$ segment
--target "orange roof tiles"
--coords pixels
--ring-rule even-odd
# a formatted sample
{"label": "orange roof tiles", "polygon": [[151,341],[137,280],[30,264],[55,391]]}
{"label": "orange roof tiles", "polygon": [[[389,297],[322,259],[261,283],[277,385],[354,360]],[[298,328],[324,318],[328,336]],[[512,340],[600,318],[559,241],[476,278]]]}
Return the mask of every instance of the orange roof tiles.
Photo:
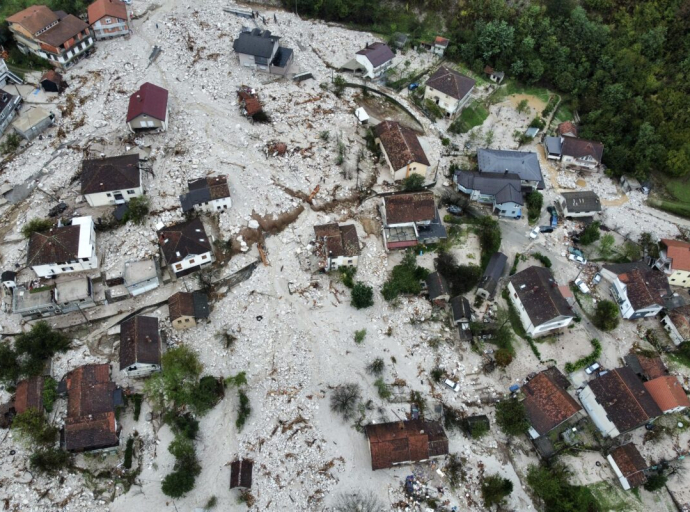
{"label": "orange roof tiles", "polygon": [[672,270],[679,270],[690,271],[690,244],[681,241],[668,239],[661,239],[662,244],[667,247],[667,256],[672,259]]}
{"label": "orange roof tiles", "polygon": [[662,411],[666,412],[677,407],[690,407],[690,401],[677,378],[673,376],[664,376],[645,382],[644,386]]}
{"label": "orange roof tiles", "polygon": [[88,13],[89,23],[92,24],[105,17],[108,16],[123,20],[127,20],[127,13],[126,6],[121,0],[97,0],[88,6]]}
{"label": "orange roof tiles", "polygon": [[540,435],[544,435],[568,419],[581,410],[580,406],[556,380],[552,375],[542,372],[532,379],[522,387],[522,391],[525,396],[524,405],[529,419],[532,426]]}

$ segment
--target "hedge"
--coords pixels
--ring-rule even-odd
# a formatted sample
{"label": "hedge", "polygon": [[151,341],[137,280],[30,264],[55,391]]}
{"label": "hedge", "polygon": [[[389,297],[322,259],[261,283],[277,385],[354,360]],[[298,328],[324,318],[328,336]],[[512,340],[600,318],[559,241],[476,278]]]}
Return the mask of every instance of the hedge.
{"label": "hedge", "polygon": [[585,368],[595,363],[599,358],[601,354],[601,345],[598,339],[595,338],[590,341],[594,349],[591,354],[580,359],[573,363],[566,363],[565,367],[566,373],[571,373],[575,371],[580,369]]}

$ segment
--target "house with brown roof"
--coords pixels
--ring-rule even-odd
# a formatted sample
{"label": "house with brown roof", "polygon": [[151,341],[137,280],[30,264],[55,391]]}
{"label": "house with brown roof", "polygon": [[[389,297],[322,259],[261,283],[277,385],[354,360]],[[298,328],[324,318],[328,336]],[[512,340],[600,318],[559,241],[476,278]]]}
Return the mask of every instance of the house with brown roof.
{"label": "house with brown roof", "polygon": [[661,319],[661,323],[665,330],[668,332],[669,336],[676,346],[682,343],[690,340],[690,305],[685,305],[667,312]]}
{"label": "house with brown roof", "polygon": [[648,481],[644,471],[649,467],[633,443],[628,443],[611,450],[608,455],[607,459],[625,491],[642,485]]}
{"label": "house with brown roof", "polygon": [[59,225],[44,232],[32,234],[29,240],[27,255],[27,266],[32,268],[38,277],[52,277],[60,274],[99,269],[99,260],[96,251],[96,242],[95,227],[91,216],[72,218],[70,225]]}
{"label": "house with brown roof", "polygon": [[604,147],[602,143],[570,136],[563,136],[561,139],[561,165],[565,168],[572,168],[591,171],[599,169],[602,161]]}
{"label": "house with brown roof", "polygon": [[578,133],[577,126],[571,121],[567,121],[560,123],[557,127],[557,133],[559,137],[577,137]]}
{"label": "house with brown roof", "polygon": [[690,401],[678,378],[670,375],[658,377],[652,380],[645,382],[644,386],[664,414],[669,414],[679,412],[690,406]]}
{"label": "house with brown roof", "polygon": [[469,99],[474,88],[476,81],[448,67],[440,66],[428,79],[425,85],[424,99],[432,101],[445,111],[446,116],[450,117],[457,113],[465,106]]}
{"label": "house with brown roof", "polygon": [[659,258],[654,262],[654,266],[665,273],[668,277],[670,286],[677,286],[686,288],[690,288],[690,243],[677,240],[667,239],[661,239],[659,245]]}
{"label": "house with brown roof", "polygon": [[180,196],[181,205],[183,212],[188,212],[197,208],[208,213],[220,212],[228,210],[232,205],[231,197],[226,175],[222,175],[196,179],[188,181],[188,188],[189,192]]}
{"label": "house with brown roof", "polygon": [[662,414],[661,410],[649,392],[631,368],[623,367],[600,373],[598,377],[590,381],[579,393],[580,401],[595,425],[604,437],[614,438],[621,434],[637,428]]}
{"label": "house with brown roof", "polygon": [[161,343],[158,318],[154,317],[137,315],[122,322],[120,326],[120,338],[119,355],[120,371],[130,377],[145,377],[161,370]]}
{"label": "house with brown roof", "polygon": [[250,489],[252,484],[252,474],[254,462],[250,459],[239,459],[231,463],[230,489],[238,488],[243,489]]}
{"label": "house with brown roof", "polygon": [[152,130],[159,129],[165,131],[168,126],[168,90],[148,82],[140,86],[139,90],[134,93],[130,96],[128,110],[126,120],[129,129],[133,132],[144,130]]}
{"label": "house with brown roof", "polygon": [[368,439],[372,463],[372,470],[385,469],[399,465],[420,462],[444,456],[449,453],[448,439],[440,423],[435,421],[416,420],[400,421],[367,425],[363,428]]}
{"label": "house with brown roof", "polygon": [[600,272],[603,278],[611,284],[610,291],[612,298],[618,304],[622,318],[634,320],[640,318],[653,317],[660,313],[664,306],[664,298],[672,295],[666,276],[661,272],[652,269],[642,262],[605,265]]}
{"label": "house with brown roof", "polygon": [[163,228],[158,231],[159,245],[163,259],[178,278],[184,276],[212,263],[215,259],[212,246],[212,241],[205,232],[204,226],[200,219],[196,218],[190,221]]}
{"label": "house with brown roof", "polygon": [[538,374],[522,386],[523,402],[530,426],[528,433],[532,439],[536,439],[547,434],[564,423],[579,419],[582,415],[582,408],[567,390],[570,386],[570,382],[555,366]]}
{"label": "house with brown roof", "polygon": [[418,174],[425,177],[430,163],[415,132],[395,121],[382,121],[374,129],[376,143],[380,145],[383,154],[395,181],[399,181],[408,177],[412,174]]}
{"label": "house with brown roof", "polygon": [[129,34],[129,18],[126,4],[120,0],[97,0],[88,6],[88,18],[96,39],[101,40],[109,39],[119,36],[123,36]]}
{"label": "house with brown roof", "polygon": [[128,202],[133,198],[143,195],[144,191],[138,153],[113,157],[88,160],[82,161],[81,184],[81,192],[90,206],[94,207],[118,205]]}
{"label": "house with brown roof", "polygon": [[566,327],[572,322],[575,316],[572,307],[561,293],[553,275],[549,269],[542,267],[532,266],[515,274],[509,279],[508,290],[511,301],[516,308],[526,332],[531,336],[538,336],[548,332]]}
{"label": "house with brown roof", "polygon": [[47,60],[56,68],[65,69],[71,66],[86,52],[93,47],[94,39],[87,24],[71,14],[67,14],[62,11],[53,11],[44,5],[33,5],[7,18],[6,20],[19,50],[26,54],[30,53]]}
{"label": "house with brown roof", "polygon": [[121,390],[111,381],[109,364],[92,364],[79,367],[67,374],[60,386],[66,388],[68,398],[67,415],[63,429],[61,443],[65,450],[75,452],[116,449],[119,444],[119,435],[120,429],[115,416],[115,407],[123,403]]}
{"label": "house with brown roof", "polygon": [[49,70],[42,76],[39,82],[44,91],[47,92],[62,93],[68,86],[67,82],[66,82],[61,74],[54,70]]}
{"label": "house with brown roof", "polygon": [[360,244],[355,225],[345,225],[341,226],[336,223],[320,225],[313,226],[316,240],[315,245],[315,251],[319,261],[319,267],[325,271],[335,270],[341,267],[356,267],[358,263],[358,258],[361,252]]}
{"label": "house with brown roof", "polygon": [[168,298],[169,315],[173,328],[180,330],[190,328],[196,326],[198,320],[204,320],[209,318],[210,312],[208,297],[201,292],[196,291],[194,292],[177,292]]}
{"label": "house with brown roof", "polygon": [[395,194],[384,197],[381,212],[383,228],[384,247],[388,250],[401,249],[427,243],[435,243],[447,238],[447,234],[439,216],[434,197],[433,192],[419,192],[415,193]]}
{"label": "house with brown roof", "polygon": [[394,54],[390,48],[385,44],[381,42],[376,42],[368,45],[363,49],[357,52],[354,59],[359,66],[358,70],[362,72],[362,76],[372,79],[380,78],[392,64]]}
{"label": "house with brown roof", "polygon": [[262,104],[259,99],[255,89],[244,85],[242,85],[238,90],[238,101],[240,108],[240,112],[249,119],[255,120],[255,116],[259,115],[263,110]]}
{"label": "house with brown roof", "polygon": [[14,402],[14,407],[16,414],[22,414],[31,408],[43,413],[43,396],[44,376],[33,376],[29,378],[22,380],[17,383]]}

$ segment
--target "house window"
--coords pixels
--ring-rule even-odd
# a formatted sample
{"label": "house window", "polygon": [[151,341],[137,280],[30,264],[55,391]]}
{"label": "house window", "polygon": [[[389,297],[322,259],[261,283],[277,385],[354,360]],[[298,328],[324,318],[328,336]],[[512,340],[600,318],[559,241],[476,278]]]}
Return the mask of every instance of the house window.
{"label": "house window", "polygon": [[110,24],[111,23],[111,19],[110,18],[106,18],[105,21],[106,24]]}
{"label": "house window", "polygon": [[353,262],[353,260],[351,259],[350,260],[349,258],[348,263],[350,266]]}
{"label": "house window", "polygon": [[135,191],[133,190],[129,190],[126,192],[130,195],[136,194],[135,193]]}
{"label": "house window", "polygon": [[203,260],[207,259],[207,255],[203,255],[201,256],[202,260]]}
{"label": "house window", "polygon": [[182,265],[180,264],[176,264],[175,267],[178,271],[179,270],[182,268]]}
{"label": "house window", "polygon": [[190,264],[194,264],[195,262],[194,258],[193,260],[192,258],[189,262]]}
{"label": "house window", "polygon": [[74,268],[70,266],[71,267],[61,267],[61,271],[65,272],[74,270]]}
{"label": "house window", "polygon": [[226,209],[227,209],[228,206],[227,205],[223,205],[223,208]]}
{"label": "house window", "polygon": [[186,324],[187,323],[190,321],[189,318],[187,318],[184,320]]}
{"label": "house window", "polygon": [[518,296],[517,293],[514,293],[514,298],[516,298],[517,300]]}
{"label": "house window", "polygon": [[107,198],[108,197],[112,197],[112,194],[110,193],[106,193]]}

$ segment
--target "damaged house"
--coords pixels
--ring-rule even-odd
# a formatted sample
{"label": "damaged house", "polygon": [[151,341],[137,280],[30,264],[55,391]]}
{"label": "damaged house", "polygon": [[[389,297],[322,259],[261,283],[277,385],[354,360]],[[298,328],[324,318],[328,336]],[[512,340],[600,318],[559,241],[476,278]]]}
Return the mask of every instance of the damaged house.
{"label": "damaged house", "polygon": [[361,73],[363,77],[371,79],[379,79],[392,64],[394,54],[390,48],[385,44],[381,42],[376,42],[371,44],[367,44],[365,48],[357,52],[354,59],[344,65],[343,69]]}
{"label": "damaged house", "polygon": [[120,0],[97,0],[88,6],[88,19],[97,40],[105,40],[129,34],[129,25],[128,20],[127,5]]}
{"label": "damaged house", "polygon": [[142,178],[138,153],[99,159],[86,160],[82,161],[81,184],[81,192],[88,203],[91,207],[109,206],[123,204],[134,198],[144,194]]}
{"label": "damaged house", "polygon": [[499,281],[502,277],[507,263],[507,256],[501,252],[497,252],[492,255],[480,280],[477,287],[477,295],[486,300],[491,300],[494,298],[498,285]]}
{"label": "damaged house", "polygon": [[279,41],[280,37],[272,35],[270,31],[254,28],[253,30],[241,32],[238,38],[234,40],[233,47],[234,51],[238,54],[240,66],[267,72],[273,74],[286,75],[293,61],[293,50],[279,45]]}
{"label": "damaged house", "polygon": [[162,255],[164,260],[177,277],[182,277],[212,263],[215,259],[212,247],[212,242],[206,234],[201,220],[197,218],[191,221],[160,229],[157,234]]}
{"label": "damaged house", "polygon": [[480,173],[507,174],[513,174],[518,176],[520,180],[522,189],[526,191],[539,190],[544,190],[544,182],[537,154],[533,152],[527,152],[503,150],[482,149],[478,149],[477,153],[478,165],[478,169]]}
{"label": "damaged house", "polygon": [[569,218],[591,218],[596,216],[603,211],[599,197],[593,191],[582,191],[580,192],[565,192],[561,194],[562,198],[560,201],[564,217]]}
{"label": "damaged house", "polygon": [[201,292],[196,291],[194,292],[178,292],[170,296],[168,300],[169,314],[170,320],[173,327],[178,330],[190,328],[197,325],[197,321],[208,319],[210,315],[210,309],[207,295]]}
{"label": "damaged house", "polygon": [[430,100],[443,109],[447,117],[451,117],[460,111],[467,103],[475,86],[476,81],[448,67],[442,66],[429,77],[425,85],[424,100]]}
{"label": "damaged house", "polygon": [[356,267],[361,250],[355,225],[348,225],[340,226],[334,222],[329,224],[314,226],[315,240],[315,252],[319,260],[319,267],[327,272],[343,267]]}
{"label": "damaged house", "polygon": [[457,184],[457,190],[468,195],[470,200],[485,204],[492,205],[492,211],[503,217],[521,219],[524,202],[520,177],[516,174],[509,173],[497,174],[474,173],[465,171],[456,171],[452,180]]}
{"label": "damaged house", "polygon": [[610,451],[607,458],[623,489],[628,491],[632,488],[638,487],[646,483],[647,479],[645,471],[649,467],[633,443],[627,443],[627,444],[617,447]]}
{"label": "damaged house", "polygon": [[604,147],[602,143],[579,138],[571,135],[563,135],[555,137],[545,137],[544,142],[546,157],[551,160],[560,161],[563,168],[571,168],[577,170],[585,170],[592,171],[599,170],[602,162],[603,152]]}
{"label": "damaged house", "polygon": [[461,341],[472,341],[472,333],[470,325],[474,318],[472,309],[469,300],[463,296],[456,296],[451,299],[450,302],[453,318],[453,322],[458,328]]}
{"label": "damaged house", "polygon": [[441,222],[436,205],[433,193],[429,192],[421,192],[417,193],[397,194],[384,197],[381,211],[384,246],[387,250],[402,249],[425,243],[436,243],[447,238],[447,234],[445,228]]}
{"label": "damaged house", "polygon": [[68,86],[67,82],[66,82],[61,74],[54,70],[49,70],[42,76],[39,82],[43,90],[46,92],[62,93]]}
{"label": "damaged house", "polygon": [[661,239],[659,245],[659,256],[654,263],[654,267],[662,271],[668,276],[668,280],[671,286],[676,286],[690,288],[690,243],[677,240],[667,239]]}
{"label": "damaged house", "polygon": [[128,319],[121,323],[120,330],[119,363],[121,372],[130,377],[145,377],[161,370],[161,341],[159,331],[159,323],[156,317],[138,315]]}
{"label": "damaged house", "polygon": [[129,129],[134,133],[141,130],[152,130],[159,129],[163,131],[167,130],[168,124],[168,91],[152,83],[146,82],[140,86],[139,90],[130,96],[126,120]]}
{"label": "damaged house", "polygon": [[660,313],[664,306],[664,298],[672,294],[666,277],[662,272],[654,271],[642,262],[630,263],[605,265],[601,271],[601,276],[611,284],[610,291],[614,301],[618,304],[622,318],[633,320],[640,318],[653,317]]}
{"label": "damaged house", "polygon": [[418,174],[425,177],[430,163],[415,132],[395,121],[383,121],[374,128],[375,140],[380,146],[391,173],[395,181],[403,180],[413,174]]}
{"label": "damaged house", "polygon": [[61,275],[55,281],[51,280],[30,288],[20,285],[15,288],[12,297],[13,308],[12,312],[26,318],[33,318],[48,317],[53,315],[64,314],[74,311],[87,309],[96,305],[94,298],[92,280],[88,277],[79,277],[63,279]]}
{"label": "damaged house", "polygon": [[448,439],[440,423],[435,421],[418,420],[402,421],[365,425],[364,430],[368,440],[372,464],[372,470],[385,469],[399,465],[420,462],[444,456],[449,453]]}
{"label": "damaged house", "polygon": [[681,383],[676,376],[664,375],[643,383],[645,388],[654,400],[664,414],[671,414],[683,411],[690,406],[690,401]]}
{"label": "damaged house", "polygon": [[89,364],[77,368],[66,375],[57,390],[65,390],[68,396],[67,415],[62,433],[61,444],[66,451],[75,452],[114,449],[118,448],[120,428],[116,419],[115,408],[124,404],[122,392],[110,378],[110,364]]}
{"label": "damaged house", "polygon": [[0,136],[1,136],[15,117],[21,105],[22,101],[21,96],[16,96],[9,93],[2,89],[0,89]]}
{"label": "damaged house", "polygon": [[209,177],[187,181],[189,192],[179,197],[182,209],[185,213],[192,210],[197,209],[210,213],[228,210],[232,205],[229,188],[226,175]]}
{"label": "damaged house", "polygon": [[690,306],[686,305],[667,312],[661,319],[661,324],[668,333],[673,343],[677,346],[686,341],[690,341]]}
{"label": "damaged house", "polygon": [[26,379],[22,380],[17,383],[14,401],[14,410],[17,415],[21,414],[30,409],[38,411],[42,413],[44,409],[43,402],[43,391],[45,378],[42,376],[33,376]]}
{"label": "damaged house", "polygon": [[239,89],[237,93],[241,113],[246,117],[255,121],[264,121],[267,117],[263,112],[263,108],[255,89],[243,85]]}
{"label": "damaged house", "polygon": [[450,288],[446,279],[438,272],[432,272],[427,277],[425,281],[426,289],[426,293],[430,302],[436,306],[443,307],[447,304],[450,299]]}
{"label": "damaged house", "polygon": [[96,251],[96,242],[95,227],[91,216],[73,218],[70,225],[60,225],[42,233],[35,232],[30,236],[27,253],[27,266],[32,268],[38,277],[52,277],[59,274],[99,269],[99,260]]}

